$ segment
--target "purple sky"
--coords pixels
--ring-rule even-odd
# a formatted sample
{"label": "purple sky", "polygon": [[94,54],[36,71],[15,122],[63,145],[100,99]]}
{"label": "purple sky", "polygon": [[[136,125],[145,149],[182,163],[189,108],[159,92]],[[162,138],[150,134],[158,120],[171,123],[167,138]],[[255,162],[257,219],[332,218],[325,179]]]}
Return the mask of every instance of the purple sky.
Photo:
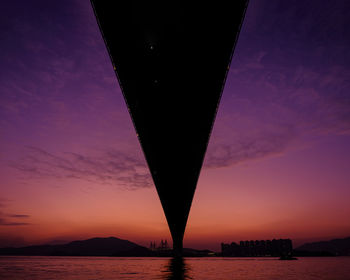
{"label": "purple sky", "polygon": [[[298,241],[350,236],[350,207],[348,202],[350,195],[350,30],[350,1],[307,1],[251,0],[236,48],[193,204],[185,239],[185,245],[216,248],[221,241],[289,237]],[[167,225],[105,47],[88,0],[73,1],[13,0],[2,4],[0,22],[0,230],[0,246],[38,243],[52,240],[114,235],[147,245],[150,239],[170,238]]]}

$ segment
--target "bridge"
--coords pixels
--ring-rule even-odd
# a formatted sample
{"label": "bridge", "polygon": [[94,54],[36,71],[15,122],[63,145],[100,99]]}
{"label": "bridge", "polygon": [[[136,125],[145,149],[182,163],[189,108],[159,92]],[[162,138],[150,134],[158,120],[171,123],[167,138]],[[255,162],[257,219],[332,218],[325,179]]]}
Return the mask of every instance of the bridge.
{"label": "bridge", "polygon": [[186,224],[211,132],[233,53],[246,9],[248,0],[201,1],[193,0],[164,1],[154,0],[145,1],[91,0],[97,20],[140,142],[167,220],[173,241],[174,255],[181,255]]}

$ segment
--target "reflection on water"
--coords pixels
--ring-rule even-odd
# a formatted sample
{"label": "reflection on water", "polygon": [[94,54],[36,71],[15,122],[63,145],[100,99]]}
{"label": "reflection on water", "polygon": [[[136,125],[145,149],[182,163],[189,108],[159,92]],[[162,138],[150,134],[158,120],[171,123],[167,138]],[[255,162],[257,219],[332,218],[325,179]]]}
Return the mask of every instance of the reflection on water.
{"label": "reflection on water", "polygon": [[350,257],[300,258],[296,261],[282,261],[276,258],[187,258],[183,259],[157,258],[143,258],[103,257],[50,257],[0,256],[0,279],[31,280],[93,280],[136,280],[140,279],[147,280],[168,280],[173,279],[193,280],[225,280],[229,279],[242,280],[258,279],[263,280],[316,280],[349,280],[350,270]]}
{"label": "reflection on water", "polygon": [[182,280],[193,279],[190,275],[191,271],[190,267],[183,258],[178,257],[176,258],[171,258],[165,267],[165,270],[163,271],[164,275],[163,279],[166,280]]}

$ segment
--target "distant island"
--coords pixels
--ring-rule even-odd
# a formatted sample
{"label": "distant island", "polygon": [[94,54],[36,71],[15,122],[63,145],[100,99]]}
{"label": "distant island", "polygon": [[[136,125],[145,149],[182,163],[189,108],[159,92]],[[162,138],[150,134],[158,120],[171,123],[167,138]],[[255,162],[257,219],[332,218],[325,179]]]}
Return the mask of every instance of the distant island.
{"label": "distant island", "polygon": [[350,237],[346,237],[348,238],[339,239],[335,239],[328,241],[312,242],[314,243],[307,243],[299,247],[294,250],[294,254],[298,256],[350,256]]}
{"label": "distant island", "polygon": [[[0,255],[42,256],[106,256],[129,257],[167,257],[172,256],[172,249],[168,248],[165,248],[161,250],[152,250],[132,242],[114,237],[109,237],[107,238],[94,238],[86,240],[75,241],[60,245],[44,245],[30,246],[15,248],[14,247],[0,248]],[[199,250],[184,248],[184,256],[192,257],[200,257],[212,255],[214,252],[207,250]]]}
{"label": "distant island", "polygon": [[[0,248],[0,255],[43,256],[100,256],[133,257],[168,257],[172,256],[172,249],[166,246],[161,246],[156,248],[155,243],[151,243],[150,249],[130,241],[112,237],[102,238],[98,237],[85,240],[75,241],[59,245],[45,245],[29,246],[16,248],[14,247]],[[222,253],[215,253],[209,250],[200,250],[184,248],[183,256],[188,257],[231,256],[243,257],[252,256],[256,257],[263,256],[273,256],[273,257],[290,254],[297,257],[308,256],[350,256],[350,237],[335,240],[307,243],[293,250],[291,241],[288,239],[279,239],[274,242],[263,241],[244,241],[239,244],[234,243],[228,244],[222,244]],[[269,249],[269,245],[274,246]],[[278,250],[282,250],[283,254]]]}
{"label": "distant island", "polygon": [[0,248],[0,255],[15,255],[48,256],[148,256],[150,250],[132,242],[114,237],[109,237],[107,238],[94,238],[86,240],[69,242],[70,243],[59,245],[45,245],[29,246],[17,248],[10,247],[8,248]]}

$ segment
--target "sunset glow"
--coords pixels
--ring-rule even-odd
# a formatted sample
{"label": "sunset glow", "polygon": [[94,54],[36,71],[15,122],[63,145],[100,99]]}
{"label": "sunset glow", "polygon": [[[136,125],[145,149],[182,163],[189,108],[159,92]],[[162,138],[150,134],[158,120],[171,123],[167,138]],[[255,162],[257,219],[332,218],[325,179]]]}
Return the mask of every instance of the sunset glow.
{"label": "sunset glow", "polygon": [[[220,243],[252,239],[291,238],[296,245],[305,242],[350,235],[350,104],[349,5],[349,1],[287,1],[251,0],[233,58],[194,198],[184,239],[184,247],[219,250]],[[0,247],[61,242],[94,237],[114,236],[148,246],[150,241],[171,238],[162,208],[150,175],[135,131],[89,1],[37,1],[37,5],[18,0],[7,2],[2,10],[0,92]]]}

